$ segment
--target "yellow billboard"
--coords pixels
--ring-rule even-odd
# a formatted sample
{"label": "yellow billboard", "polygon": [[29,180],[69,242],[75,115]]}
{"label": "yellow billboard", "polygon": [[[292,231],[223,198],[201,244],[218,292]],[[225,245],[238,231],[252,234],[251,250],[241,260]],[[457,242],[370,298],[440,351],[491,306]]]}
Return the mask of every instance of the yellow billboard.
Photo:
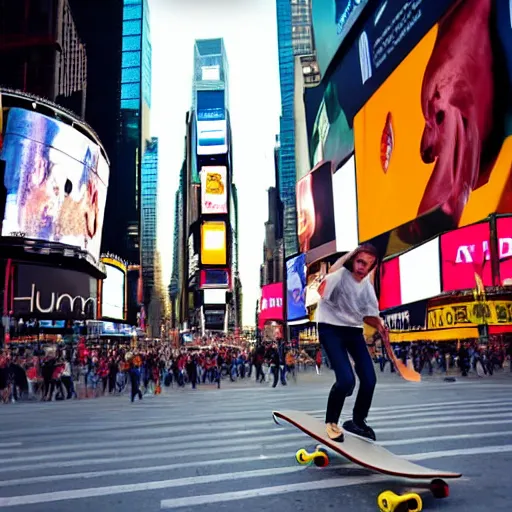
{"label": "yellow billboard", "polygon": [[512,210],[511,180],[512,141],[510,123],[512,110],[506,102],[511,92],[506,67],[500,63],[503,44],[493,22],[490,0],[466,0],[456,4],[425,36],[368,101],[354,118],[358,216],[360,241],[366,241],[392,230],[404,244],[416,244],[441,232],[477,222],[494,212],[503,213]]}
{"label": "yellow billboard", "polygon": [[201,263],[204,265],[227,265],[227,251],[226,247],[227,243],[226,236],[226,223],[222,221],[209,221],[203,223],[201,227]]}

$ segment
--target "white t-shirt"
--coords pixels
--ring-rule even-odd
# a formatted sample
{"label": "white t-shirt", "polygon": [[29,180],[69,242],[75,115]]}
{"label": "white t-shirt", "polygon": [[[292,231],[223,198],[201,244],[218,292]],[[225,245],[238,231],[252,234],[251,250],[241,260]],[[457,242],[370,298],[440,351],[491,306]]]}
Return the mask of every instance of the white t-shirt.
{"label": "white t-shirt", "polygon": [[357,281],[349,270],[343,267],[333,273],[326,276],[326,283],[323,295],[318,304],[316,315],[316,321],[320,323],[326,323],[332,325],[363,328],[363,318],[367,316],[379,317],[379,312],[378,301],[375,292],[373,284],[368,276],[361,281]]}

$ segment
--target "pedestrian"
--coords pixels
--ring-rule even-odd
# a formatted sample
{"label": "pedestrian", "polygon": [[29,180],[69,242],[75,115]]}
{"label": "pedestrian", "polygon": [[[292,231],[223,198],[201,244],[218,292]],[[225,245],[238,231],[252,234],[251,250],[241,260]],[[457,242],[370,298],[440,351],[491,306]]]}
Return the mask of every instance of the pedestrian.
{"label": "pedestrian", "polygon": [[[344,429],[354,434],[375,440],[376,436],[372,428],[365,423],[372,402],[376,381],[374,366],[363,335],[363,324],[365,323],[376,329],[383,338],[387,340],[388,332],[379,314],[378,302],[370,275],[378,263],[378,253],[371,244],[363,244],[354,251],[339,259],[331,268],[319,288],[321,298],[318,305],[317,318],[320,343],[324,348],[336,377],[336,381],[330,390],[325,418],[326,432],[329,438],[340,442],[344,441]],[[346,421],[341,429],[338,425],[345,399],[352,394],[355,386],[355,378],[348,355],[352,357],[360,384],[354,407],[352,420]]]}

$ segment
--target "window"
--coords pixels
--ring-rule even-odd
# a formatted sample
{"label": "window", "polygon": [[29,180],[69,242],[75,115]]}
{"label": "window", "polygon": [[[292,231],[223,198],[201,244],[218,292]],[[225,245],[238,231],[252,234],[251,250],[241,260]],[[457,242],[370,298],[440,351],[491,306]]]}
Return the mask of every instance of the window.
{"label": "window", "polygon": [[141,52],[139,51],[131,51],[129,52],[123,52],[122,55],[122,66],[123,68],[140,66],[141,60]]}
{"label": "window", "polygon": [[141,34],[141,20],[137,20],[139,21],[124,21],[123,24],[123,36]]}

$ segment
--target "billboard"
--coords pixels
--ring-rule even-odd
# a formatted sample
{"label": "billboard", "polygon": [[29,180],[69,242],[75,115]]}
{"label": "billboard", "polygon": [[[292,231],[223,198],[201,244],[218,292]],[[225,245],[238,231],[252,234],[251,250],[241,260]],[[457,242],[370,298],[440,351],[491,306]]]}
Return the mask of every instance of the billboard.
{"label": "billboard", "polygon": [[337,252],[348,252],[353,250],[358,244],[358,232],[356,190],[355,165],[355,159],[353,155],[332,175],[333,198],[334,206],[335,229],[336,249]]}
{"label": "billboard", "polygon": [[223,90],[218,90],[214,91],[197,91],[197,155],[208,155],[225,154],[228,148],[227,135],[227,125],[225,105],[225,95]]}
{"label": "billboard", "polygon": [[228,214],[228,204],[227,168],[224,166],[210,166],[202,168],[201,175],[201,214]]}
{"label": "billboard", "polygon": [[321,74],[323,76],[341,44],[368,2],[368,0],[314,0],[312,3],[312,17],[313,29],[315,37],[315,47]]}
{"label": "billboard", "polygon": [[441,236],[442,282],[444,292],[475,288],[475,273],[482,277],[484,286],[492,286],[492,270],[490,258],[490,227],[488,222],[469,226],[446,233]]}
{"label": "billboard", "polygon": [[231,288],[230,270],[226,268],[227,269],[200,269],[200,289],[217,288]]}
{"label": "billboard", "polygon": [[8,112],[0,159],[5,161],[4,185],[7,193],[6,203],[2,226],[2,236],[12,236],[60,243],[77,247],[87,252],[98,262],[99,257],[109,174],[109,167],[101,153],[98,145],[69,125],[35,112],[12,107]]}
{"label": "billboard", "polygon": [[15,317],[50,319],[96,319],[97,307],[97,280],[87,274],[76,271],[54,267],[24,264],[19,264],[15,266],[14,280],[8,288],[12,291],[9,298],[9,307]]}
{"label": "billboard", "polygon": [[123,270],[119,265],[115,265],[104,261],[107,277],[102,281],[101,290],[101,317],[116,320],[125,320],[125,315],[126,280],[126,270]]}
{"label": "billboard", "polygon": [[215,305],[226,304],[226,289],[219,288],[215,289],[206,289],[202,292],[204,293],[203,300],[204,305]]}
{"label": "billboard", "polygon": [[[437,0],[433,2],[412,2],[408,0],[382,0],[367,7],[369,9],[376,5],[371,17],[367,16],[363,27],[354,36],[355,41],[348,49],[319,87],[311,88],[305,90],[307,128],[310,145],[311,168],[323,160],[332,160],[334,171],[354,150],[354,117],[388,77],[454,2],[454,0]],[[325,9],[321,4],[326,4],[328,0],[315,0],[313,9]],[[321,37],[315,33],[315,37],[318,41]],[[341,0],[339,4],[349,4]],[[349,12],[356,9],[348,7]]]}
{"label": "billboard", "polygon": [[499,269],[500,275],[500,284],[510,286],[512,285],[512,217],[508,217],[504,218],[498,218],[496,222],[498,241]]}
{"label": "billboard", "polygon": [[307,316],[306,301],[306,258],[305,254],[301,254],[290,259],[286,262],[287,272],[287,319],[290,321],[301,319]]}
{"label": "billboard", "polygon": [[307,253],[307,259],[309,263],[322,258],[336,252],[336,238],[334,214],[333,192],[331,166],[331,162],[324,162],[315,167],[309,174],[299,180],[296,184],[298,232],[299,244],[301,253]]}
{"label": "billboard", "polygon": [[227,242],[226,229],[226,223],[222,221],[210,221],[202,223],[201,227],[201,261],[202,265],[227,265],[227,251],[226,246]]}
{"label": "billboard", "polygon": [[260,329],[263,327],[266,321],[283,321],[283,283],[275,283],[263,286],[261,290],[262,292],[260,304],[260,310],[258,323]]}
{"label": "billboard", "polygon": [[[410,16],[411,26],[404,26],[410,37],[418,25],[425,29],[425,16],[430,19],[433,13],[443,14],[372,96],[357,114],[354,119],[359,230],[360,241],[365,241],[391,231],[396,239],[405,244],[417,244],[440,233],[477,222],[493,212],[509,212],[512,206],[509,193],[512,149],[510,92],[512,67],[510,11],[506,2],[487,0],[467,0],[454,3],[446,14],[446,1],[430,2],[428,9],[420,2],[407,2],[411,10],[416,5],[417,13]],[[383,50],[381,60],[388,58]]]}
{"label": "billboard", "polygon": [[404,253],[399,256],[386,261],[380,266],[379,306],[381,310],[385,310],[435,297],[441,293],[441,270],[439,237]]}

